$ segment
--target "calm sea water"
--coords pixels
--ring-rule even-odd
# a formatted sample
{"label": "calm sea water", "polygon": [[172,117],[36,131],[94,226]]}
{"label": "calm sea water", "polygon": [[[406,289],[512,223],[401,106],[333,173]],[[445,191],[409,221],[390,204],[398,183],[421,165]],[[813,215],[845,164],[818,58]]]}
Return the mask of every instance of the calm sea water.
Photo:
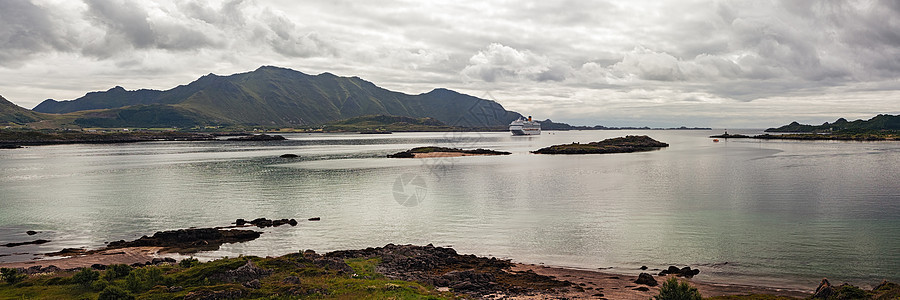
{"label": "calm sea water", "polygon": [[[823,278],[871,286],[882,279],[900,280],[900,142],[832,142],[732,140],[714,143],[707,137],[712,131],[574,131],[545,133],[538,137],[513,137],[506,133],[399,133],[388,135],[331,134],[289,134],[284,142],[159,142],[112,145],[59,145],[0,151],[0,244],[44,238],[53,242],[38,246],[0,247],[0,262],[30,260],[36,252],[56,251],[66,247],[100,247],[109,240],[132,239],[161,230],[226,225],[238,218],[323,218],[318,222],[302,222],[296,227],[269,228],[259,240],[229,246],[200,256],[281,255],[303,249],[325,251],[410,243],[455,247],[459,252],[508,258],[517,261],[636,274],[641,265],[657,268],[688,265],[701,269],[700,280],[725,281],[811,289]],[[570,156],[534,155],[527,152],[553,144],[594,141],[631,134],[647,135],[672,145],[664,150],[642,153]],[[508,156],[414,159],[387,159],[386,154],[426,145],[504,150],[514,153]],[[277,157],[287,152],[301,155],[296,160]],[[26,236],[25,230],[42,231],[36,236]]]}

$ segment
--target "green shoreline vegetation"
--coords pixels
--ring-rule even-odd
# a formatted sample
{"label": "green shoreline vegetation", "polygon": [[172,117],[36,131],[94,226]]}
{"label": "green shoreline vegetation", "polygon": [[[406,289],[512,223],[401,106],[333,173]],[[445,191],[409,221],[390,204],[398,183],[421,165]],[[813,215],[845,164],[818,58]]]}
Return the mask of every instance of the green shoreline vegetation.
{"label": "green shoreline vegetation", "polygon": [[[526,295],[562,295],[572,291],[585,291],[581,285],[528,271],[511,271],[509,261],[457,254],[452,248],[390,244],[383,247],[329,252],[321,256],[310,249],[278,257],[243,256],[200,262],[192,257],[175,262],[131,266],[122,264],[67,270],[56,270],[25,275],[21,269],[0,268],[0,298],[5,299],[363,299],[473,299],[493,295],[519,296]],[[706,299],[899,299],[900,285],[885,281],[869,290],[846,284],[833,287],[825,278],[812,296],[804,298],[759,294],[717,296]],[[701,299],[701,293],[688,282],[669,276],[653,299]],[[453,287],[440,289],[439,285]]]}
{"label": "green shoreline vegetation", "polygon": [[[193,259],[186,259],[177,264],[135,267],[124,265],[112,265],[103,270],[85,269],[33,275],[0,285],[0,298],[7,299],[225,299],[312,299],[331,298],[350,299],[361,298],[384,299],[453,299],[453,295],[415,282],[390,279],[374,271],[379,259],[350,259],[339,261],[349,268],[352,272],[319,264],[302,253],[297,253],[275,258],[243,257],[225,258],[203,263]],[[248,279],[244,283],[239,279]]]}

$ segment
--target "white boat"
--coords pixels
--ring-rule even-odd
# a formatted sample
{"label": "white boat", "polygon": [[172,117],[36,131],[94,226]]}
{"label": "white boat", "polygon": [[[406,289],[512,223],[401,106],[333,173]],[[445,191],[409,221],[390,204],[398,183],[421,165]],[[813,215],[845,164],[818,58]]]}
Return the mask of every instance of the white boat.
{"label": "white boat", "polygon": [[531,115],[527,119],[522,117],[516,120],[511,123],[509,129],[513,135],[541,135],[541,126],[539,121],[533,121]]}

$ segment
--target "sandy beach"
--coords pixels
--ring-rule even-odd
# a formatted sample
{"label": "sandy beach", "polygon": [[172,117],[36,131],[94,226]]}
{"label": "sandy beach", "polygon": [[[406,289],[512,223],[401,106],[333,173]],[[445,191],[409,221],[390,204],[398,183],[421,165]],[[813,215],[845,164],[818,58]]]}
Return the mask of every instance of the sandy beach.
{"label": "sandy beach", "polygon": [[[512,271],[533,271],[537,274],[554,277],[555,279],[569,281],[583,288],[583,292],[574,291],[563,294],[541,295],[516,297],[516,299],[557,299],[562,296],[571,299],[596,299],[600,297],[611,299],[623,299],[627,300],[636,299],[645,300],[651,298],[659,293],[659,285],[652,287],[634,283],[638,276],[624,275],[596,271],[528,264],[516,264]],[[813,291],[796,291],[758,286],[739,285],[722,282],[709,282],[686,279],[701,292],[704,297],[735,295],[758,294],[803,298],[811,296]],[[661,284],[667,277],[653,275],[655,279]],[[647,291],[635,290],[640,287],[646,287]]]}
{"label": "sandy beach", "polygon": [[164,256],[159,253],[164,247],[131,247],[127,248],[102,250],[85,255],[80,255],[58,258],[48,258],[23,262],[1,263],[0,267],[9,268],[27,268],[35,266],[47,267],[52,265],[62,269],[68,269],[90,267],[95,264],[111,265],[112,264],[124,264],[145,263],[150,261],[154,258],[160,258]]}

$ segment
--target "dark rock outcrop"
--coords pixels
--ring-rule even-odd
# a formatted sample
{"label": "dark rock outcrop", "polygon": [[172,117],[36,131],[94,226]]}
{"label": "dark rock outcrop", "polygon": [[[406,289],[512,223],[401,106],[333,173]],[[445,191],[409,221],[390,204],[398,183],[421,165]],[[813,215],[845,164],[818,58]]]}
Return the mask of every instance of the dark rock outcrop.
{"label": "dark rock outcrop", "polygon": [[539,275],[532,272],[521,272],[511,271],[512,263],[507,260],[502,260],[457,254],[453,248],[435,247],[431,245],[421,246],[388,244],[384,247],[332,252],[325,254],[326,258],[348,259],[353,258],[379,258],[382,262],[376,266],[376,271],[392,279],[416,281],[429,285],[440,287],[450,287],[453,291],[473,296],[482,296],[494,293],[501,293],[507,295],[518,295],[538,291],[546,291],[566,288],[572,286],[570,282],[559,281],[547,276]]}
{"label": "dark rock outcrop", "polygon": [[237,226],[243,226],[249,224],[261,228],[272,227],[276,227],[287,224],[295,227],[299,223],[294,219],[289,219],[271,220],[264,218],[258,218],[251,221],[247,221],[243,219],[238,219],[233,223]]}
{"label": "dark rock outcrop", "polygon": [[289,277],[285,277],[282,281],[283,284],[290,284],[297,285],[301,283],[301,281],[299,277],[295,276],[287,276]]}
{"label": "dark rock outcrop", "polygon": [[295,154],[284,154],[279,157],[281,158],[296,158],[300,156],[296,154]]}
{"label": "dark rock outcrop", "polygon": [[692,269],[688,266],[679,269],[678,267],[674,266],[669,266],[667,270],[663,270],[657,275],[662,276],[672,274],[681,277],[685,277],[690,278],[700,273],[700,269]]}
{"label": "dark rock outcrop", "polygon": [[19,242],[9,243],[1,245],[0,246],[9,247],[14,247],[26,245],[37,245],[44,244],[49,242],[51,241],[47,240],[40,239],[38,240],[31,241],[25,242]]}
{"label": "dark rock outcrop", "polygon": [[203,251],[217,250],[223,243],[233,243],[244,242],[256,239],[260,236],[261,232],[249,230],[228,230],[212,228],[199,228],[197,229],[183,229],[157,232],[151,237],[145,236],[133,241],[127,241],[121,240],[108,243],[106,249],[114,249],[130,247],[144,247],[148,246],[157,247],[163,247],[163,252],[175,252],[183,254],[188,254]]}
{"label": "dark rock outcrop", "polygon": [[648,273],[640,273],[637,280],[633,282],[637,284],[642,284],[650,286],[654,286],[658,285],[658,282],[654,279],[652,275]]}
{"label": "dark rock outcrop", "polygon": [[248,282],[264,278],[272,273],[272,270],[263,269],[258,267],[249,259],[247,263],[233,270],[228,270],[223,273],[215,274],[210,277],[211,279],[230,283],[235,282]]}
{"label": "dark rock outcrop", "polygon": [[241,284],[245,287],[253,289],[260,289],[262,286],[260,281],[258,280],[260,279],[254,279],[252,280]]}
{"label": "dark rock outcrop", "polygon": [[827,299],[835,295],[836,291],[827,279],[828,278],[824,278],[817,287],[813,296],[814,299]]}

